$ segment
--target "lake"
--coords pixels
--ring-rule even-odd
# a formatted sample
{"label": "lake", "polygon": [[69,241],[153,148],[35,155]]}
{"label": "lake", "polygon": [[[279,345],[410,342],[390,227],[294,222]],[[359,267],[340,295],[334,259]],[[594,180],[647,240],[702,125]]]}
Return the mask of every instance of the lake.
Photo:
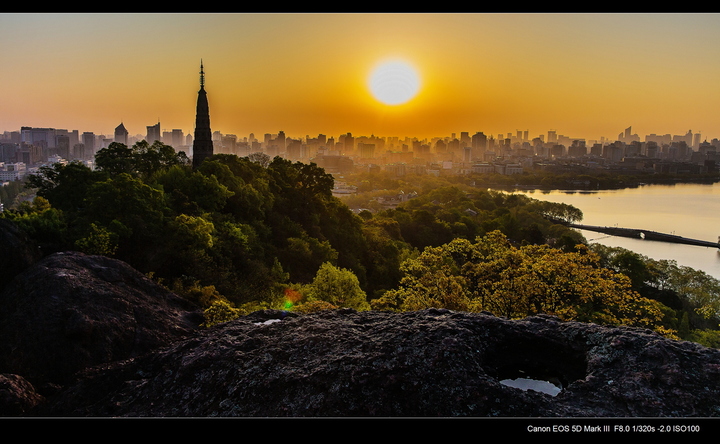
{"label": "lake", "polygon": [[[561,202],[575,206],[583,212],[584,218],[580,223],[587,225],[612,226],[649,230],[717,243],[720,233],[720,183],[705,184],[646,185],[634,188],[616,190],[578,191],[555,191],[547,192],[538,190],[517,192],[539,200]],[[654,259],[675,260],[678,264],[701,270],[720,280],[720,249],[612,236],[585,230],[580,230],[588,241],[614,247],[621,247]]]}

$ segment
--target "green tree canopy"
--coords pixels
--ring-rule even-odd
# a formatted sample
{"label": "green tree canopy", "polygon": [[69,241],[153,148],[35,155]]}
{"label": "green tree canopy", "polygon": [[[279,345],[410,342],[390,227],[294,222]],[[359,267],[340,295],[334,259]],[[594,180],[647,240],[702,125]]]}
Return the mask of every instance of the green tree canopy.
{"label": "green tree canopy", "polygon": [[97,168],[111,175],[118,175],[122,173],[133,174],[136,172],[134,166],[135,160],[133,154],[133,150],[124,144],[117,142],[113,142],[108,147],[100,149],[95,155],[95,164]]}
{"label": "green tree canopy", "polygon": [[55,163],[49,166],[41,166],[36,173],[28,176],[28,186],[35,189],[37,196],[47,199],[54,208],[65,211],[77,212],[84,206],[84,201],[88,194],[89,188],[95,183],[106,179],[106,175],[100,172],[94,171],[79,161],[73,161],[66,164],[60,163]]}
{"label": "green tree canopy", "polygon": [[302,291],[305,295],[308,302],[323,301],[341,308],[352,308],[358,310],[368,310],[370,306],[367,301],[366,293],[360,287],[357,277],[349,270],[337,267],[328,262],[324,262],[320,267],[311,283],[303,287]]}
{"label": "green tree canopy", "polygon": [[146,140],[141,140],[130,148],[123,144],[114,141],[109,146],[98,151],[95,156],[95,163],[97,168],[113,176],[123,173],[148,177],[157,172],[175,165],[189,165],[189,160],[184,152],[176,152],[174,148],[159,141],[155,141],[151,146]]}
{"label": "green tree canopy", "polygon": [[426,248],[418,258],[406,260],[402,266],[403,275],[398,288],[387,292],[373,303],[374,308],[401,311],[437,307],[468,311],[486,311],[511,318],[520,318],[541,313],[556,315],[563,319],[617,325],[621,324],[654,327],[662,316],[658,303],[644,298],[632,290],[630,281],[627,277],[600,266],[598,256],[583,248],[576,252],[566,252],[544,245],[513,246],[505,235],[497,230],[473,242],[461,238],[441,246]]}

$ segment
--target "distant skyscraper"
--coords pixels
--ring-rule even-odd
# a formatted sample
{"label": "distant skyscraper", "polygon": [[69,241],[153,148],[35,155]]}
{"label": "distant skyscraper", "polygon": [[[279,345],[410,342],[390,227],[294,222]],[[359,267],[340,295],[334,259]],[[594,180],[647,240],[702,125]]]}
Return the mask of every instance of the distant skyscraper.
{"label": "distant skyscraper", "polygon": [[153,144],[156,141],[162,141],[161,137],[160,122],[156,124],[151,126],[147,126],[147,131],[146,140],[149,144]]}
{"label": "distant skyscraper", "polygon": [[198,95],[196,113],[196,121],[193,146],[193,166],[197,167],[208,157],[213,156],[213,147],[212,134],[210,126],[209,109],[206,92],[204,88],[204,73],[202,61],[201,60],[200,83],[200,88]]}
{"label": "distant skyscraper", "polygon": [[56,152],[60,157],[64,159],[69,160],[71,155],[69,137],[66,135],[56,135]]}
{"label": "distant skyscraper", "polygon": [[84,132],[82,135],[82,143],[84,146],[84,159],[87,160],[94,158],[95,152],[95,137],[94,133],[90,132]]}
{"label": "distant skyscraper", "polygon": [[548,140],[547,138],[548,143],[553,143],[557,142],[557,134],[555,130],[549,130],[548,133]]}
{"label": "distant skyscraper", "polygon": [[125,128],[122,122],[118,127],[115,128],[114,139],[115,142],[121,143],[127,145],[128,141],[128,132]]}
{"label": "distant skyscraper", "polygon": [[347,133],[344,137],[343,141],[344,143],[344,150],[348,153],[350,153],[354,151],[355,146],[355,142],[354,138],[351,133]]}
{"label": "distant skyscraper", "polygon": [[471,138],[471,148],[472,146],[470,162],[471,161],[477,158],[482,158],[483,154],[488,150],[489,146],[488,141],[488,137],[482,132],[476,132]]}
{"label": "distant skyscraper", "polygon": [[171,146],[173,146],[176,150],[180,148],[183,144],[184,135],[181,129],[173,129],[171,133],[171,138],[172,142]]}

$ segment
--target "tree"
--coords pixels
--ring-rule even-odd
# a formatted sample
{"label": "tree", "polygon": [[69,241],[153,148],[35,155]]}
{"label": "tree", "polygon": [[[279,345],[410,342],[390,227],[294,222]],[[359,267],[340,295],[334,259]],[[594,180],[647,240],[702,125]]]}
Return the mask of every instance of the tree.
{"label": "tree", "polygon": [[85,237],[78,239],[75,243],[75,247],[79,249],[83,253],[95,255],[113,256],[117,250],[118,242],[118,235],[107,228],[101,227],[91,222],[89,233]]}
{"label": "tree", "polygon": [[149,177],[159,171],[176,165],[183,166],[190,166],[190,161],[184,152],[176,152],[173,147],[165,144],[159,141],[155,141],[151,146],[146,140],[141,140],[134,145],[132,149],[132,161],[134,170],[145,177]]}
{"label": "tree", "polygon": [[324,169],[319,167],[315,163],[306,164],[299,162],[294,163],[277,155],[268,166],[267,169],[281,193],[286,194],[295,198],[301,198],[303,203],[304,202],[331,197],[334,184],[334,179],[332,175],[325,172]]}
{"label": "tree", "polygon": [[41,166],[36,174],[31,174],[28,178],[28,186],[35,189],[37,196],[47,199],[54,208],[65,211],[76,212],[84,206],[84,201],[88,194],[90,188],[93,184],[106,179],[106,175],[100,172],[94,171],[87,166],[77,161],[73,161],[66,164],[56,163],[49,166]]}
{"label": "tree", "polygon": [[124,173],[131,174],[135,174],[135,160],[133,154],[133,150],[124,144],[117,142],[113,142],[108,147],[100,149],[95,155],[95,164],[97,168],[113,176]]}
{"label": "tree", "polygon": [[703,271],[697,270],[684,266],[678,266],[674,263],[669,268],[670,274],[668,279],[672,289],[683,297],[690,305],[694,310],[695,313],[706,319],[714,319],[716,322],[720,315],[720,280],[714,278]]}
{"label": "tree", "polygon": [[18,203],[20,197],[24,193],[28,192],[26,189],[28,186],[27,180],[14,180],[16,181],[5,182],[0,188],[0,204],[3,204],[5,209],[10,209]]}
{"label": "tree", "polygon": [[307,235],[303,233],[300,237],[291,237],[287,239],[287,246],[279,251],[279,260],[285,270],[290,274],[290,278],[296,282],[309,282],[312,278],[316,270],[325,262],[333,262],[337,260],[337,251],[333,249],[329,242],[325,240],[321,241],[316,238]]}
{"label": "tree", "polygon": [[32,203],[22,202],[16,210],[10,210],[0,213],[0,216],[11,220],[36,243],[46,254],[71,248],[72,243],[68,235],[68,224],[66,215],[62,210],[52,207],[47,199],[37,195]]}
{"label": "tree", "polygon": [[159,171],[177,165],[189,165],[189,160],[184,152],[175,152],[174,148],[159,141],[155,141],[151,146],[146,140],[141,140],[131,148],[117,142],[113,142],[109,146],[98,151],[95,156],[96,166],[101,170],[113,176],[124,173],[141,176],[147,178]]}
{"label": "tree", "polygon": [[550,218],[564,222],[569,224],[579,222],[583,219],[583,214],[581,210],[569,204],[538,201],[537,205],[541,213]]}
{"label": "tree", "polygon": [[212,302],[210,306],[204,310],[204,316],[205,320],[202,326],[207,328],[236,319],[241,316],[247,314],[244,310],[236,308],[226,300],[219,299]]}
{"label": "tree", "polygon": [[592,250],[600,255],[603,266],[610,268],[629,277],[635,290],[640,290],[647,285],[653,280],[653,275],[648,265],[647,259],[637,253],[625,249],[608,247],[600,245],[593,245]]}
{"label": "tree", "polygon": [[678,311],[677,317],[681,318],[685,317],[680,311],[689,315],[689,323],[692,328],[716,327],[720,316],[720,280],[713,277],[699,270],[684,266],[679,266],[675,260],[657,260],[649,258],[619,247],[609,247],[598,244],[593,244],[591,249],[600,256],[602,264],[628,276],[632,280],[634,288],[651,298],[660,300],[670,307]]}
{"label": "tree", "polygon": [[544,245],[513,246],[505,235],[496,230],[474,242],[464,239],[456,239],[444,245],[426,248],[417,258],[406,260],[402,266],[403,275],[398,288],[387,292],[373,303],[373,308],[400,311],[437,307],[476,312],[486,311],[511,318],[520,318],[541,313],[554,315],[563,319],[617,325],[623,324],[655,328],[662,315],[659,303],[643,298],[633,290],[627,277],[600,266],[599,257],[580,245],[577,252],[566,252]]}
{"label": "tree", "polygon": [[312,282],[304,287],[302,291],[305,295],[308,302],[321,301],[328,303],[341,308],[352,308],[358,310],[368,310],[370,307],[367,301],[366,294],[360,287],[357,277],[349,270],[336,267],[329,262],[325,262],[319,268]]}
{"label": "tree", "polygon": [[161,186],[164,193],[169,196],[170,203],[176,212],[194,215],[200,215],[207,212],[218,212],[223,208],[227,201],[233,194],[225,185],[220,184],[216,176],[212,174],[206,175],[199,171],[193,171],[178,165],[174,165],[155,176],[155,183]]}
{"label": "tree", "polygon": [[106,228],[116,235],[118,240],[117,256],[142,271],[147,271],[158,251],[162,251],[166,234],[167,208],[162,190],[145,184],[142,180],[124,172],[115,177],[93,184],[88,191],[82,216],[88,229],[93,222],[97,226]]}
{"label": "tree", "polygon": [[249,161],[257,164],[266,169],[270,163],[272,159],[266,153],[259,152],[248,154],[247,158]]}

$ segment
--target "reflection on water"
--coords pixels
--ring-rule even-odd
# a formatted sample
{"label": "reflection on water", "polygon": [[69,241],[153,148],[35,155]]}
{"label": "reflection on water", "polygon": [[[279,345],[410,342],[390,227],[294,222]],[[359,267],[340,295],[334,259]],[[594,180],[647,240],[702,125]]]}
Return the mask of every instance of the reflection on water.
{"label": "reflection on water", "polygon": [[[582,223],[587,225],[612,226],[643,229],[677,235],[694,239],[717,242],[720,232],[720,184],[704,184],[648,185],[630,189],[573,192],[555,191],[550,192],[532,191],[523,191],[527,196],[540,200],[570,204],[580,209],[584,216]],[[720,280],[720,255],[717,249],[611,236],[582,230],[582,234],[590,241],[613,247],[622,247],[654,259],[676,260],[678,264],[701,270]]]}

